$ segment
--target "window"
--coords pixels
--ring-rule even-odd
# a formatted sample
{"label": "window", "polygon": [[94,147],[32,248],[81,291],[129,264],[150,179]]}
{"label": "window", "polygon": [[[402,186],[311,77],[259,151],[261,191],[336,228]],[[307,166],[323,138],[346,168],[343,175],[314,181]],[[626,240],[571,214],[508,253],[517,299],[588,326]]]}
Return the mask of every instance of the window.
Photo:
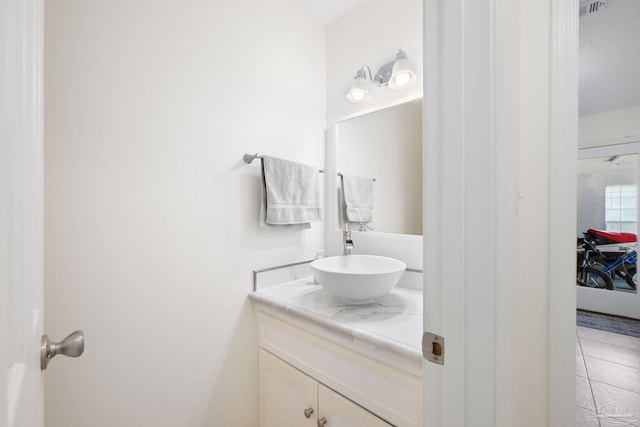
{"label": "window", "polygon": [[607,231],[636,233],[637,223],[637,185],[610,185],[605,187],[605,219]]}

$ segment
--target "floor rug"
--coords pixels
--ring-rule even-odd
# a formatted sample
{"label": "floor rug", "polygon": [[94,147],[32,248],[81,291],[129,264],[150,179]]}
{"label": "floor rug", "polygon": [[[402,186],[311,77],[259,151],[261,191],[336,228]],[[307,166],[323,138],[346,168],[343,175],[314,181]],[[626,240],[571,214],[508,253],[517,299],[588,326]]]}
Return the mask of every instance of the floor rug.
{"label": "floor rug", "polygon": [[637,337],[640,337],[640,320],[614,316],[581,310],[577,310],[577,325],[606,331],[626,335]]}

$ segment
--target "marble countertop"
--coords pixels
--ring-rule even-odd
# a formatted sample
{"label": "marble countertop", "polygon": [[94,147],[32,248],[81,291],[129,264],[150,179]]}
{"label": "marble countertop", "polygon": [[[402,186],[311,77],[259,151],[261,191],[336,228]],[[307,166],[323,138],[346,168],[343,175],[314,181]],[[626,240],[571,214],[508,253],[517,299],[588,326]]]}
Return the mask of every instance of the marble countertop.
{"label": "marble countertop", "polygon": [[421,342],[423,318],[422,314],[423,302],[421,291],[397,286],[387,294],[368,303],[358,304],[330,295],[319,285],[313,284],[313,277],[307,277],[285,283],[267,287],[250,293],[250,298],[271,308],[282,314],[295,319],[312,323],[333,333],[338,334],[357,344],[361,344],[376,350],[385,359],[403,360],[409,363],[415,368],[422,366]]}

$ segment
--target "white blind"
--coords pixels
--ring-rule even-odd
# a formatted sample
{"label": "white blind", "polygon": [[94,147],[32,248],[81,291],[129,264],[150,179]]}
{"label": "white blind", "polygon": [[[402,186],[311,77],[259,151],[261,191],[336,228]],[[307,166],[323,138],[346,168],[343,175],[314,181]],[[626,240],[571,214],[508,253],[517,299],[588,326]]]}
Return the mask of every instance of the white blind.
{"label": "white blind", "polygon": [[611,185],[605,187],[605,219],[607,231],[630,232],[636,233],[637,223],[637,185]]}

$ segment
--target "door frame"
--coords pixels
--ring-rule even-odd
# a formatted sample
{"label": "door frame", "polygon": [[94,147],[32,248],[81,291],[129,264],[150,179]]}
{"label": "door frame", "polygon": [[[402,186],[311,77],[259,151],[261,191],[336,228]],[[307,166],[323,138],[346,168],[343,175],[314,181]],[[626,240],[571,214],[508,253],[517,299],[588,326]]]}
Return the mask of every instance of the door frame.
{"label": "door frame", "polygon": [[550,144],[550,222],[549,281],[548,348],[548,425],[552,427],[575,426],[575,353],[576,331],[575,236],[574,231],[577,225],[577,200],[575,196],[577,188],[578,116],[578,95],[579,3],[575,1],[551,0],[551,68],[551,94],[550,111],[551,121]]}
{"label": "door frame", "polygon": [[[425,140],[424,204],[425,330],[445,336],[445,366],[424,363],[425,393],[425,426],[475,426],[544,425],[561,427],[575,424],[575,250],[578,117],[578,2],[551,0],[545,5],[508,0],[477,2],[462,0],[424,0]],[[536,307],[529,307],[524,289],[521,296],[510,285],[521,267],[528,267],[513,252],[525,252],[528,239],[526,224],[518,223],[518,209],[521,204],[521,177],[532,179],[532,171],[523,157],[532,149],[522,143],[529,128],[525,128],[527,100],[519,99],[531,81],[538,82],[527,65],[541,66],[520,53],[532,46],[537,49],[532,55],[544,62],[540,77],[542,97],[534,99],[544,113],[541,119],[548,130],[548,139],[541,140],[542,163],[545,201],[536,212],[547,221],[540,230],[546,249],[534,256],[547,280],[537,293]],[[488,202],[484,203],[468,192],[459,159],[466,157],[470,163],[461,165],[486,183]],[[472,162],[487,160],[483,152],[475,152],[469,135],[486,140],[494,176],[483,175]],[[484,293],[474,293],[465,271],[475,271],[484,263],[482,283],[488,285]],[[536,358],[526,354],[526,336],[532,331],[531,338],[540,349]],[[489,246],[485,254],[461,254],[463,248],[480,248],[483,241]],[[527,308],[541,324],[533,328],[531,320],[523,321],[521,309]],[[512,113],[514,99],[526,113]],[[495,216],[482,220],[482,205]],[[549,43],[537,44],[534,33]],[[520,378],[531,360],[531,372]],[[517,260],[506,266],[500,264],[503,259]],[[491,89],[482,93],[483,85]]]}

